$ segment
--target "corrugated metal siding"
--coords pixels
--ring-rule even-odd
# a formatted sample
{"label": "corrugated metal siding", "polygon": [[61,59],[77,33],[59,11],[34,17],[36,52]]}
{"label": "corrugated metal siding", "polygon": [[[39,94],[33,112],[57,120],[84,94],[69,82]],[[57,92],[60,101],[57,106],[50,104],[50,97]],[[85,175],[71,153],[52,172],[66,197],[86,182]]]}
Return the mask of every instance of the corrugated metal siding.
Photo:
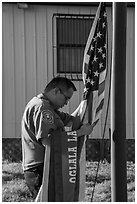
{"label": "corrugated metal siding", "polygon": [[[13,4],[3,3],[2,23],[3,49],[3,63],[2,82],[3,84],[2,89],[3,93],[2,97],[3,123],[3,138],[9,138],[20,137],[20,129],[21,119],[26,103],[35,95],[43,91],[45,85],[53,78],[53,66],[52,31],[52,18],[54,13],[79,14],[95,14],[97,7],[84,7],[58,6],[30,5],[28,9],[18,9],[17,4]],[[128,8],[128,16],[127,55],[127,138],[134,138],[134,66],[134,41],[134,8]],[[83,86],[82,81],[75,81],[74,83],[78,90],[74,95],[69,104],[62,110],[72,113],[80,102],[82,96]],[[101,138],[103,130],[107,103],[107,99],[105,105],[102,117],[99,123],[93,133],[93,137]],[[111,50],[111,34],[112,30],[111,11],[111,7],[107,8],[109,28],[109,50]],[[107,126],[105,138],[109,138],[110,116],[110,110],[107,122]],[[106,97],[108,99],[109,80],[106,85],[107,90]],[[109,53],[109,65],[111,60],[111,53]]]}

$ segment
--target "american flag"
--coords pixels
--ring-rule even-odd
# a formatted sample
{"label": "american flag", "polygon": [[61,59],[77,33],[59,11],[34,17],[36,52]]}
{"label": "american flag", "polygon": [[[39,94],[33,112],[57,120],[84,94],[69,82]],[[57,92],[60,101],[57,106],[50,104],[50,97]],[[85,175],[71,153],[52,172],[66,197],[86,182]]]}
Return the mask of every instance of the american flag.
{"label": "american flag", "polygon": [[104,102],[105,81],[107,72],[107,16],[106,12],[105,3],[101,2],[99,5],[89,36],[86,45],[84,54],[83,67],[83,80],[85,88],[84,89],[83,96],[83,100],[87,101],[88,107],[88,116],[89,114],[88,122],[95,125],[98,122],[101,115],[102,110]]}

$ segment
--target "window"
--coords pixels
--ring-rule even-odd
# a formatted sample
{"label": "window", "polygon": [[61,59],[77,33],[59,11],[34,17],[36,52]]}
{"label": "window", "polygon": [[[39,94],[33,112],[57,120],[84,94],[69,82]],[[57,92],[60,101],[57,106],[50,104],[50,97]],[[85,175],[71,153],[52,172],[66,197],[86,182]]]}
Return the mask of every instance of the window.
{"label": "window", "polygon": [[88,15],[67,15],[59,14],[54,16],[54,20],[56,24],[56,27],[53,34],[54,36],[56,32],[56,41],[54,47],[55,50],[56,48],[56,52],[53,53],[56,54],[56,66],[57,74],[65,73],[66,74],[81,74],[82,72],[82,67],[84,52],[85,47],[89,34],[94,18],[94,16]]}

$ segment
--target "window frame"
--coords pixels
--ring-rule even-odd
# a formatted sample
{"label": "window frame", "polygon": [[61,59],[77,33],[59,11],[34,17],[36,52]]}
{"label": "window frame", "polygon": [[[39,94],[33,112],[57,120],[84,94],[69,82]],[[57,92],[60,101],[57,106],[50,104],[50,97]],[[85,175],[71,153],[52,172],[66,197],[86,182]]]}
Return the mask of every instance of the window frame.
{"label": "window frame", "polygon": [[[82,71],[81,69],[81,73],[77,72],[79,73],[72,72],[74,73],[66,72],[66,73],[61,72],[59,73],[57,69],[57,63],[58,65],[57,58],[58,55],[57,51],[58,53],[57,42],[57,18],[72,18],[77,19],[75,18],[82,19],[92,19],[92,24],[93,26],[94,17],[95,19],[95,14],[68,14],[58,13],[54,13],[52,19],[52,41],[53,57],[53,74],[54,78],[56,76],[63,76],[71,79],[72,80],[77,81],[81,81],[82,79]],[[86,46],[86,41],[85,44]],[[82,67],[80,68],[82,69]],[[84,58],[84,55],[83,56]]]}

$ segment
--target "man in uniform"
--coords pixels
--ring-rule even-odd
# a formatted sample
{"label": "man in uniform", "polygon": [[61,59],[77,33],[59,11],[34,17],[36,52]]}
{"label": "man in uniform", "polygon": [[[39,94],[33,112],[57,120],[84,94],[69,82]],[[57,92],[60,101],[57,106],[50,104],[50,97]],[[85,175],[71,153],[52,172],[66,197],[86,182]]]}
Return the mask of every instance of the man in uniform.
{"label": "man in uniform", "polygon": [[[43,93],[39,95],[34,97],[27,105],[24,112],[22,120],[22,150],[23,164],[23,168],[25,179],[33,198],[35,198],[37,194],[42,183],[43,172],[44,160],[45,149],[50,140],[50,135],[53,131],[58,130],[65,131],[64,127],[71,124],[75,121],[75,117],[72,116],[66,113],[60,112],[59,109],[66,105],[72,96],[74,91],[76,91],[76,87],[74,85],[71,80],[63,77],[57,77],[52,79],[46,87]],[[74,131],[72,135],[75,133],[77,137],[90,134],[93,128],[88,124],[80,126],[82,127],[76,131]]]}

